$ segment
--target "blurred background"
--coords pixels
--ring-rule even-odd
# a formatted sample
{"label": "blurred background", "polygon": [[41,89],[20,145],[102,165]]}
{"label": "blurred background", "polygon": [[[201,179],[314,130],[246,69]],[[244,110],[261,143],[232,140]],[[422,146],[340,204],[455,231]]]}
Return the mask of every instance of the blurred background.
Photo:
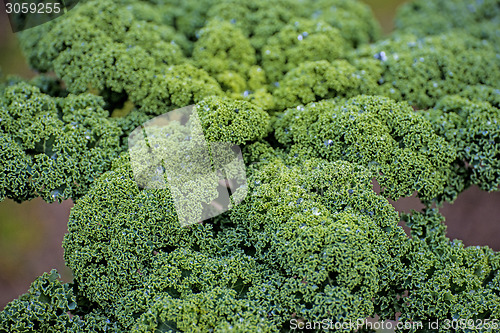
{"label": "blurred background", "polygon": [[[60,204],[48,204],[39,199],[19,204],[7,199],[0,203],[0,311],[8,302],[26,292],[34,279],[55,267],[62,276],[62,280],[66,282],[71,281],[72,275],[69,269],[64,266],[62,245],[63,235],[67,230],[67,221],[73,202],[68,200]],[[447,204],[440,211],[445,215],[448,228],[448,235],[451,239],[459,238],[467,245],[487,245],[496,250],[500,250],[500,208],[500,193],[485,193],[474,187],[461,194],[453,205]],[[4,74],[15,74],[28,79],[35,75],[26,64],[25,60],[19,49],[16,37],[12,32],[3,7],[3,2],[0,2],[0,68]],[[404,0],[364,0],[372,8],[387,35],[393,28],[393,18],[398,6],[405,2]],[[411,209],[419,209],[423,207],[417,198],[413,197],[393,202],[397,210],[407,212]]]}

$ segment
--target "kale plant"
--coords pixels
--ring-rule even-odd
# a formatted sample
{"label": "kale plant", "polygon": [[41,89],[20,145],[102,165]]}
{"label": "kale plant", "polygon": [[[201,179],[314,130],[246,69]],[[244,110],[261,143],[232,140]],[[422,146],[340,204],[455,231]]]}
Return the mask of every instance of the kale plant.
{"label": "kale plant", "polygon": [[[74,281],[62,283],[54,270],[36,279],[27,293],[8,304],[0,314],[0,333],[29,332],[287,332],[326,320],[343,324],[377,316],[382,320],[425,323],[419,332],[446,332],[450,329],[425,327],[431,321],[473,320],[474,326],[455,328],[456,332],[497,332],[500,325],[500,255],[486,246],[465,247],[460,240],[449,240],[440,207],[474,184],[486,191],[500,190],[500,105],[499,2],[494,0],[417,0],[400,8],[394,33],[384,38],[368,6],[353,0],[252,1],[228,0],[84,0],[67,13],[45,24],[18,33],[28,63],[39,75],[32,80],[6,76],[0,86],[0,200],[7,198],[20,202],[38,197],[48,202],[74,200],[63,245],[65,262],[74,274]],[[168,188],[140,187],[135,177],[128,137],[134,130],[155,117],[194,104],[207,145],[213,148],[221,142],[240,146],[246,167],[248,191],[244,200],[222,214],[185,226],[179,224],[173,193]],[[416,194],[426,208],[401,215],[388,201]],[[192,195],[207,195],[201,181]],[[143,148],[151,150],[156,141],[151,138]],[[374,179],[382,186],[379,194],[373,190]],[[410,228],[410,235],[404,233],[400,220]],[[354,327],[360,332],[371,332],[367,327]],[[308,331],[322,331],[317,325]]]}

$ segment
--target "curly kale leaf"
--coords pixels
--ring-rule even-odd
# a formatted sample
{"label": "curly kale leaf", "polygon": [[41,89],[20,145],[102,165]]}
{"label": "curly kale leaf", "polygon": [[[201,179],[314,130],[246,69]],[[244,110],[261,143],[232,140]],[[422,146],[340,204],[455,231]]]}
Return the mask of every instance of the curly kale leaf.
{"label": "curly kale leaf", "polygon": [[270,82],[278,82],[288,72],[303,63],[309,61],[328,60],[332,61],[344,57],[348,47],[339,30],[322,21],[307,20],[301,19],[282,27],[279,32],[269,38],[262,50],[262,66],[268,76]]}
{"label": "curly kale leaf", "polygon": [[376,76],[372,75],[373,73],[358,69],[344,60],[335,60],[331,62],[324,60],[312,62],[305,62],[288,72],[279,83],[278,88],[274,91],[275,105],[275,109],[281,111],[287,108],[316,101],[338,97],[352,97],[358,95],[363,92],[375,94],[378,88]]}
{"label": "curly kale leaf", "polygon": [[103,314],[94,310],[92,312],[78,316],[71,315],[71,312],[78,312],[77,298],[71,285],[62,283],[57,279],[60,277],[56,270],[53,270],[49,273],[45,273],[33,282],[28,292],[17,299],[9,303],[0,314],[0,332],[4,333],[39,332],[47,333],[76,332],[82,333],[87,332],[124,332],[117,323],[113,323]]}
{"label": "curly kale leaf", "polygon": [[418,0],[401,6],[396,17],[396,32],[411,33],[419,36],[434,35],[457,29],[481,39],[489,40],[495,48],[499,49],[500,36],[498,33],[498,25],[500,21],[500,8],[495,0],[470,1],[466,0]]}
{"label": "curly kale leaf", "polygon": [[107,119],[108,112],[102,109],[103,102],[100,97],[87,94],[77,96],[71,95],[64,98],[54,97],[41,93],[39,88],[25,83],[19,83],[6,88],[0,102],[0,141],[2,145],[0,164],[1,164],[1,195],[19,201],[28,200],[40,195],[47,202],[59,201],[69,198],[77,199],[85,193],[94,179],[110,168],[112,159],[116,157],[121,150],[120,142],[121,130],[112,120]]}
{"label": "curly kale leaf", "polygon": [[[422,212],[413,212],[409,214],[404,214],[403,218],[411,229],[411,249],[408,253],[406,260],[408,277],[403,286],[409,291],[408,296],[401,299],[401,320],[406,321],[421,321],[426,322],[445,319],[456,320],[465,318],[475,320],[496,318],[499,314],[498,305],[500,301],[499,292],[499,277],[498,270],[500,261],[497,253],[487,247],[474,246],[466,247],[458,240],[450,241],[445,235],[446,228],[443,224],[444,218],[436,209],[428,209]],[[480,332],[495,332],[493,328],[484,327]]]}
{"label": "curly kale leaf", "polygon": [[456,94],[470,85],[485,85],[496,87],[500,81],[500,58],[496,56],[493,44],[456,31],[452,31],[444,34],[419,38],[418,36],[405,34],[395,36],[390,39],[381,41],[369,46],[364,46],[358,49],[353,56],[377,59],[383,67],[383,71],[379,81],[382,90],[381,94],[400,101],[406,101],[411,105],[418,108],[430,108],[441,98],[449,94]]}
{"label": "curly kale leaf", "polygon": [[94,91],[105,94],[123,95],[144,111],[156,114],[164,113],[171,108],[186,106],[198,101],[197,97],[221,94],[219,85],[202,70],[188,65],[174,67],[187,62],[183,52],[176,41],[181,45],[186,43],[185,38],[168,26],[134,18],[133,6],[122,6],[118,3],[108,1],[87,1],[60,18],[49,23],[21,33],[21,44],[31,66],[41,71],[53,70],[66,84],[70,92],[75,93]]}
{"label": "curly kale leaf", "polygon": [[195,105],[204,130],[205,138],[210,142],[230,142],[238,145],[264,138],[268,133],[270,129],[270,116],[261,108],[249,102],[243,101],[235,101],[227,98],[212,97],[203,100]]}
{"label": "curly kale leaf", "polygon": [[[263,281],[263,270],[254,258],[237,249],[241,239],[241,230],[231,228],[227,230],[211,223],[196,224],[183,228],[178,220],[169,189],[140,190],[133,178],[128,155],[124,156],[115,162],[115,167],[97,180],[88,195],[78,201],[71,213],[68,226],[69,232],[65,237],[63,244],[67,265],[73,270],[75,279],[84,296],[101,307],[108,309],[122,326],[130,328],[136,324],[135,319],[153,309],[157,297],[176,298],[177,302],[200,293],[211,293],[216,287],[227,288],[237,291],[238,298],[244,299],[248,288]],[[200,327],[212,327],[215,318],[210,314],[198,320]],[[176,325],[182,326],[192,315],[188,311],[183,316],[175,317]]]}
{"label": "curly kale leaf", "polygon": [[[311,321],[318,321],[327,317],[340,322],[363,318],[376,311],[373,299],[378,292],[386,289],[390,274],[394,278],[402,273],[399,252],[404,252],[406,237],[401,228],[397,226],[397,215],[392,206],[372,190],[370,180],[371,176],[368,170],[360,166],[341,161],[329,162],[322,160],[303,160],[295,165],[276,159],[251,175],[249,198],[230,212],[232,222],[243,225],[247,233],[244,244],[253,249],[256,258],[270,266],[276,272],[281,272],[265,290],[271,298],[277,292],[280,301],[274,310],[290,320],[290,312]],[[257,289],[253,297],[262,297]],[[383,267],[391,267],[392,272],[386,271]]]}
{"label": "curly kale leaf", "polygon": [[285,145],[296,145],[291,151],[306,155],[321,157],[331,161],[344,160],[370,167],[374,171],[374,175],[383,189],[383,194],[394,199],[411,195],[416,191],[424,202],[433,202],[443,191],[450,171],[449,166],[456,156],[453,147],[435,133],[430,123],[422,116],[414,112],[412,108],[405,103],[399,103],[385,97],[371,96],[359,96],[345,101],[323,101],[287,110],[277,122],[275,134],[279,142]]}
{"label": "curly kale leaf", "polygon": [[305,4],[294,0],[280,0],[271,2],[264,0],[249,1],[231,0],[222,0],[215,3],[209,10],[207,15],[209,19],[214,19],[231,22],[248,36],[253,47],[257,50],[261,50],[269,38],[296,17],[305,17],[309,13]]}
{"label": "curly kale leaf", "polygon": [[248,38],[244,35],[242,31],[233,24],[224,21],[212,20],[203,27],[197,34],[198,38],[194,45],[193,59],[197,64],[211,75],[216,78],[223,87],[227,87],[232,91],[240,93],[247,89],[246,83],[252,68],[256,63],[255,51]]}
{"label": "curly kale leaf", "polygon": [[429,110],[425,114],[437,132],[453,145],[457,151],[457,159],[454,163],[457,171],[465,181],[464,187],[474,184],[487,191],[499,191],[500,181],[500,110],[485,101],[470,100],[459,96],[447,96],[440,100],[433,109]]}
{"label": "curly kale leaf", "polygon": [[334,27],[339,29],[342,36],[347,41],[354,47],[358,47],[359,45],[374,42],[380,37],[381,29],[370,8],[367,4],[359,1],[345,0],[321,0],[314,2],[312,18],[322,20]]}

